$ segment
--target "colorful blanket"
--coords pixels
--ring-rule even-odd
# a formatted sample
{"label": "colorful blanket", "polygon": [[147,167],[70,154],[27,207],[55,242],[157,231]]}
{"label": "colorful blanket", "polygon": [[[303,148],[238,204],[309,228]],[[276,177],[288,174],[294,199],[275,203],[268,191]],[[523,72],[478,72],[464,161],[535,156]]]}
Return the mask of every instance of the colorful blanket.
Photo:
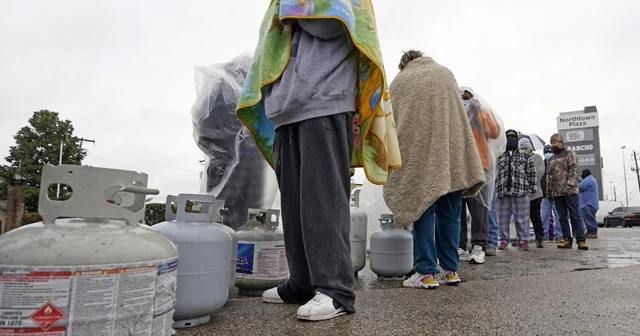
{"label": "colorful blanket", "polygon": [[401,166],[401,160],[389,93],[377,35],[374,11],[370,0],[272,0],[262,22],[259,39],[250,70],[246,78],[236,113],[241,122],[249,129],[260,151],[272,167],[274,166],[274,149],[275,129],[273,124],[265,117],[263,89],[279,79],[289,61],[292,35],[292,19],[334,19],[342,21],[349,32],[351,39],[360,52],[359,71],[359,93],[356,105],[357,112],[354,118],[354,139],[351,167],[363,167],[368,180],[377,185],[386,184],[388,172]]}

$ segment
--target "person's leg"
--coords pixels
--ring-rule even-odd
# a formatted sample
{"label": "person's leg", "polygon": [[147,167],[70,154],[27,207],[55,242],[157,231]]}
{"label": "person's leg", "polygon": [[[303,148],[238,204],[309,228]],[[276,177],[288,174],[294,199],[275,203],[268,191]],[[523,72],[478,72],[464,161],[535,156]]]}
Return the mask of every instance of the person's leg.
{"label": "person's leg", "polygon": [[577,243],[578,242],[585,242],[586,240],[583,229],[583,223],[580,215],[579,204],[579,195],[570,195],[565,197],[569,212],[571,221],[571,227],[573,231],[573,235]]}
{"label": "person's leg", "polygon": [[423,275],[436,273],[438,262],[437,257],[435,232],[436,220],[436,211],[437,205],[434,203],[414,224],[412,234],[413,234],[414,256],[414,264],[416,272]]}
{"label": "person's leg", "polygon": [[436,246],[438,259],[441,267],[446,271],[459,271],[459,260],[457,252],[459,234],[458,229],[461,226],[456,222],[460,219],[462,191],[451,193],[440,198],[437,202],[435,226],[437,226]]}
{"label": "person's leg", "polygon": [[489,212],[488,227],[488,244],[487,242],[488,247],[497,248],[498,244],[500,229],[498,222],[497,209],[497,197],[494,191],[494,196],[492,202],[491,208]]}
{"label": "person's leg", "polygon": [[289,268],[289,279],[278,287],[278,296],[285,302],[299,304],[304,304],[314,297],[315,291],[312,285],[306,256],[301,222],[300,203],[300,153],[298,149],[298,133],[297,124],[283,126],[277,129],[275,143],[275,154],[276,158],[275,169],[281,197],[282,208],[281,212],[286,254]]}
{"label": "person's leg", "polygon": [[598,231],[598,225],[596,216],[597,212],[597,211],[594,207],[590,206],[585,206],[587,207],[583,208],[585,213],[583,217],[583,221],[586,223],[587,231],[588,233],[597,235]]}
{"label": "person's leg", "polygon": [[530,202],[528,197],[525,196],[521,197],[513,197],[513,207],[514,219],[517,235],[518,240],[518,244],[521,245],[524,243],[528,243],[530,236],[529,232],[530,206]]}
{"label": "person's leg", "polygon": [[543,199],[540,198],[530,201],[530,217],[534,230],[537,242],[542,242],[544,238],[545,233],[542,222],[541,211],[541,205]]}
{"label": "person's leg", "polygon": [[350,166],[352,142],[352,114],[343,113],[335,115],[307,120],[299,123],[298,130],[300,157],[300,196],[301,220],[304,249],[309,266],[312,286],[315,290],[330,297],[349,313],[354,312],[355,294],[353,290],[354,276],[350,254]]}
{"label": "person's leg", "polygon": [[468,198],[467,203],[471,217],[471,226],[472,236],[471,243],[473,247],[478,246],[484,249],[487,245],[488,235],[488,215],[489,209],[476,199],[472,198]]}
{"label": "person's leg", "polygon": [[554,223],[555,237],[558,238],[562,238],[563,236],[562,227],[560,221],[560,216],[558,212],[556,204],[555,203],[551,205]]}
{"label": "person's leg", "polygon": [[510,222],[512,203],[512,198],[509,196],[505,196],[505,197],[498,199],[498,221],[500,228],[500,246],[504,243],[508,244],[510,239]]}
{"label": "person's leg", "polygon": [[566,240],[572,242],[571,229],[569,223],[569,212],[568,203],[565,197],[557,197],[553,200],[555,200],[556,209],[557,209],[559,217],[560,226],[562,230],[562,237]]}
{"label": "person's leg", "polygon": [[467,210],[467,205],[468,203],[466,199],[462,199],[461,203],[460,224],[460,229],[459,248],[468,251],[468,233]]}
{"label": "person's leg", "polygon": [[[543,197],[541,201],[540,211],[544,234],[544,239],[547,239],[552,236],[550,236],[550,231],[551,209],[551,205],[547,198]],[[530,210],[533,212],[533,208]]]}

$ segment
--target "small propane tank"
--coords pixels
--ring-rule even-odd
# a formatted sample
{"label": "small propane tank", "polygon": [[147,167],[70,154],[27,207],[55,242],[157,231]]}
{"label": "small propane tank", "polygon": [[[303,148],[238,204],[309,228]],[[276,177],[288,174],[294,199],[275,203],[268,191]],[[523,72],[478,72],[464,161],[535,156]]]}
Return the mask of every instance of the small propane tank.
{"label": "small propane tank", "polygon": [[383,280],[403,280],[405,275],[412,271],[414,262],[413,257],[413,237],[411,233],[404,229],[395,227],[394,220],[394,216],[390,214],[382,214],[380,219],[381,225],[381,229],[371,234],[370,263],[371,270]]}
{"label": "small propane tank", "polygon": [[[220,212],[224,207],[225,202],[222,200],[217,200],[213,199],[213,203],[211,204],[212,196],[207,196],[208,202],[202,202],[201,204],[208,205],[209,212],[212,216],[210,219],[213,223],[220,224],[219,228],[225,230],[230,236],[232,240],[231,253],[229,291],[232,291],[235,287],[236,265],[238,237],[235,230],[223,223],[223,218],[220,214]],[[175,221],[176,219],[178,196],[168,195],[165,208],[165,221]],[[194,210],[192,201],[188,201],[186,206],[187,212],[202,213],[204,209]],[[190,196],[194,196],[198,197],[201,195],[187,195]]]}
{"label": "small propane tank", "polygon": [[[160,191],[147,188],[148,175],[137,172],[71,165],[47,166],[43,167],[38,210],[44,221],[27,225],[0,236],[0,311],[4,312],[0,320],[0,334],[26,334],[79,336],[104,334],[109,335],[168,336],[175,332],[172,328],[176,296],[178,249],[169,239],[139,223],[144,217],[145,195],[157,195]],[[63,183],[73,189],[70,199],[62,201],[51,200],[48,195],[49,186]],[[2,321],[7,316],[17,318]]]}
{"label": "small propane tank", "polygon": [[350,209],[351,222],[350,231],[351,258],[355,276],[357,277],[358,273],[365,267],[366,263],[367,228],[367,213],[359,208],[359,190],[354,190],[354,196],[355,200]]}
{"label": "small propane tank", "polygon": [[[153,228],[175,243],[180,254],[180,261],[178,273],[177,302],[174,317],[173,328],[184,328],[191,327],[206,323],[210,320],[210,315],[221,308],[228,300],[233,239],[223,225],[213,222],[213,214],[206,210],[208,206],[198,213],[186,211],[187,204],[202,202],[201,204],[212,204],[220,209],[220,201],[215,201],[213,196],[207,195],[201,195],[179,194],[177,203],[176,220],[167,221],[157,224]],[[169,196],[166,202],[170,208],[172,201]]]}
{"label": "small propane tank", "polygon": [[237,230],[238,238],[238,251],[236,277],[236,286],[242,294],[257,295],[262,291],[279,285],[287,280],[289,272],[284,243],[284,236],[282,231],[279,227],[279,210],[270,210],[248,209],[248,223]]}

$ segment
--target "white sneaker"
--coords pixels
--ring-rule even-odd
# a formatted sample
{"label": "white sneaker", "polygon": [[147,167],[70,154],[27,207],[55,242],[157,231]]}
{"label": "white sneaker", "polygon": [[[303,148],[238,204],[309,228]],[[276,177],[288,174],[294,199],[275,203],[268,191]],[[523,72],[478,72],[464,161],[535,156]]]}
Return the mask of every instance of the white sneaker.
{"label": "white sneaker", "polygon": [[417,272],[408,279],[403,282],[403,286],[409,288],[413,288],[422,289],[420,288],[429,289],[433,289],[439,287],[439,284],[432,274],[424,275]]}
{"label": "white sneaker", "polygon": [[274,287],[263,292],[262,297],[262,301],[267,303],[271,303],[280,304],[285,303],[278,294],[277,287]]}
{"label": "white sneaker", "polygon": [[480,246],[474,246],[473,251],[470,256],[469,259],[469,263],[474,264],[484,264],[485,262],[485,253]]}
{"label": "white sneaker", "polygon": [[320,292],[316,292],[316,296],[306,304],[300,307],[297,312],[298,319],[312,321],[319,321],[326,320],[347,314],[343,307],[335,308],[332,298]]}
{"label": "white sneaker", "polygon": [[458,248],[459,260],[462,261],[469,261],[470,256],[469,252],[465,249]]}

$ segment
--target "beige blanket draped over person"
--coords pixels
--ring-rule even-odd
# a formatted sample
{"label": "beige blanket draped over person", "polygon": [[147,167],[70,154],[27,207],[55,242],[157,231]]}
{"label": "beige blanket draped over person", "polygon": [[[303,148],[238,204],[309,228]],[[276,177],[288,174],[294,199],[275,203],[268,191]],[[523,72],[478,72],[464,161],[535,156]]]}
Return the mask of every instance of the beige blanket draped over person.
{"label": "beige blanket draped over person", "polygon": [[460,217],[462,198],[476,195],[485,183],[485,175],[466,112],[461,99],[456,80],[450,70],[417,51],[409,51],[403,56],[399,67],[401,71],[390,86],[401,156],[404,164],[400,169],[390,172],[388,182],[384,189],[384,199],[394,215],[398,225],[413,231],[415,274],[403,283],[405,287],[430,289],[439,287],[439,283],[435,276],[438,272],[438,263],[444,271],[442,275],[448,285],[458,285],[461,281],[458,275],[459,261],[457,250],[460,238]]}

